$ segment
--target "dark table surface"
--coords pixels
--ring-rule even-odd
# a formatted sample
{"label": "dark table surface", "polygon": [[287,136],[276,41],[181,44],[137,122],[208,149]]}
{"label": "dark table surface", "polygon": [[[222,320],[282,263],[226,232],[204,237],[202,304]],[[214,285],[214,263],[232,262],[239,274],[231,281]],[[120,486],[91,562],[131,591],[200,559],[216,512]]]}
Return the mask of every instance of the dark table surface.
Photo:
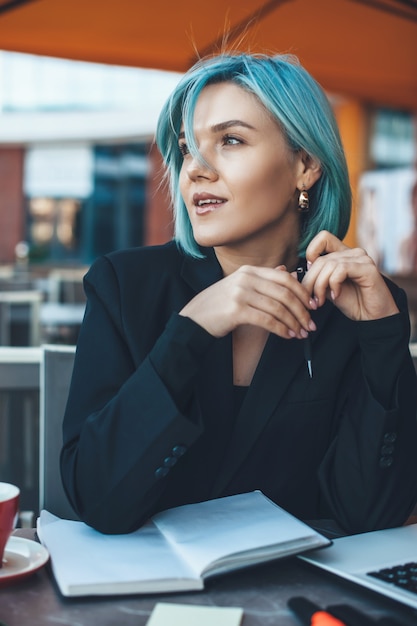
{"label": "dark table surface", "polygon": [[[337,578],[295,558],[290,558],[209,580],[204,591],[175,594],[69,599],[61,596],[54,582],[49,564],[25,580],[0,588],[0,621],[7,626],[47,626],[51,625],[86,626],[144,626],[157,602],[168,602],[225,607],[242,607],[244,611],[242,626],[296,626],[301,624],[287,608],[288,599],[299,594],[323,606],[334,604],[347,603],[374,618],[392,616],[402,620],[403,626],[417,626],[417,612],[382,596]],[[35,532],[19,530],[16,535],[33,538]]]}

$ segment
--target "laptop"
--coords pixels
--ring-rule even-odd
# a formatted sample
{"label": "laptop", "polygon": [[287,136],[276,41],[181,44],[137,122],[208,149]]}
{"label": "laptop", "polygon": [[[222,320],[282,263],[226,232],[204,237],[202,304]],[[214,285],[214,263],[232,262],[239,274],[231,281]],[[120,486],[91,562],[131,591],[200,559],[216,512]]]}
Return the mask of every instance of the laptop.
{"label": "laptop", "polygon": [[306,562],[403,603],[417,609],[417,523],[407,526],[370,532],[334,539],[331,546],[308,552],[298,557]]}

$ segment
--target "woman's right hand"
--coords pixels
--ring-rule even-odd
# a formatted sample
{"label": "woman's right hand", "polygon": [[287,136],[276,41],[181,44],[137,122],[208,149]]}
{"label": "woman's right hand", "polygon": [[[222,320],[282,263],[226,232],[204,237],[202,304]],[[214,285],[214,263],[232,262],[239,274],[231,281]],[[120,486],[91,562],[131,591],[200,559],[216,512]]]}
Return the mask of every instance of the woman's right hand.
{"label": "woman's right hand", "polygon": [[198,294],[180,311],[180,315],[189,317],[215,337],[222,337],[241,325],[248,324],[260,327],[283,338],[304,338],[316,328],[309,311],[317,308],[317,304],[302,284],[298,282],[297,277],[287,271],[285,267],[269,268],[245,265]]}

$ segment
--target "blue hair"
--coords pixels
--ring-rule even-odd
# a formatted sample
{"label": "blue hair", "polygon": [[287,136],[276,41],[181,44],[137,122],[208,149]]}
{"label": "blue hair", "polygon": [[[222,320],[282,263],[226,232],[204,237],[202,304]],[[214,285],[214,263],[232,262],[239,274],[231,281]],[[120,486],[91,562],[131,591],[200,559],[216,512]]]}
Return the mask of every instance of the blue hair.
{"label": "blue hair", "polygon": [[187,147],[192,154],[199,155],[193,132],[193,118],[198,97],[206,85],[222,82],[233,82],[256,96],[278,123],[287,140],[290,149],[295,152],[303,150],[321,165],[322,175],[309,191],[310,201],[310,211],[303,216],[299,253],[303,254],[310,241],[320,230],[328,230],[341,239],[345,236],[350,221],[351,193],[345,157],[337,125],[329,102],[321,87],[299,63],[297,58],[290,55],[237,54],[227,53],[199,61],[184,75],[162,109],[156,130],[156,142],[166,165],[174,211],[175,239],[185,252],[196,257],[204,256],[194,237],[188,214],[179,189],[179,176],[183,159],[178,146],[178,137],[183,121],[185,129]]}

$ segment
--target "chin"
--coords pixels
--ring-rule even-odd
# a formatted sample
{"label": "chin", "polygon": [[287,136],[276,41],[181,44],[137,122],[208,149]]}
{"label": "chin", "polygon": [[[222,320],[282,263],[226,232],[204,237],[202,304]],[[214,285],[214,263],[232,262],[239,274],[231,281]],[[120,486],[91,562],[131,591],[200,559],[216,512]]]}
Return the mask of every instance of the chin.
{"label": "chin", "polygon": [[223,238],[218,235],[212,234],[201,234],[197,233],[197,234],[193,233],[195,241],[199,246],[204,247],[213,247],[221,245],[225,243]]}

